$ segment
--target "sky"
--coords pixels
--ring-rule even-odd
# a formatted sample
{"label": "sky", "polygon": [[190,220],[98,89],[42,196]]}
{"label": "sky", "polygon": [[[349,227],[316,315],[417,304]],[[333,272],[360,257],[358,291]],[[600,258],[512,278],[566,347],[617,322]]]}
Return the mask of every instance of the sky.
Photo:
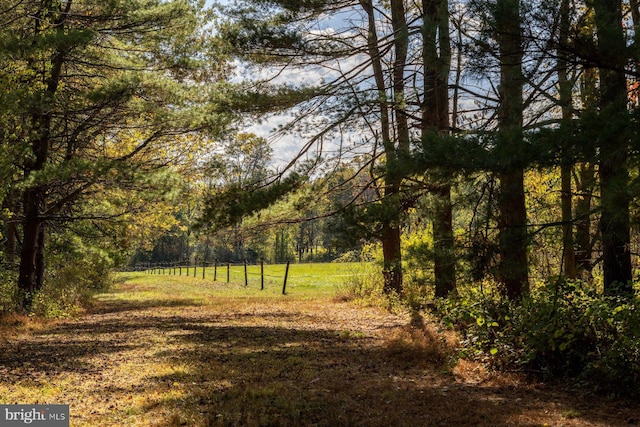
{"label": "sky", "polygon": [[[294,112],[282,114],[270,115],[245,126],[241,131],[255,134],[264,138],[269,141],[273,149],[273,164],[278,169],[283,169],[297,154],[306,141],[303,136],[292,134],[288,134],[275,136],[277,130],[285,126],[294,119]],[[275,84],[286,84],[300,86],[307,84],[315,84],[320,81],[334,78],[338,75],[335,71],[331,71],[317,67],[298,68],[283,72],[275,69],[264,69],[260,70],[247,68],[237,61],[234,65],[236,70],[233,80],[240,81],[268,79]],[[333,31],[335,27],[341,25],[341,17],[323,21],[317,31]],[[224,0],[216,2],[225,5],[233,4],[233,0]],[[207,0],[205,5],[210,6],[215,2],[211,0]],[[326,142],[330,152],[332,146],[330,142]]]}

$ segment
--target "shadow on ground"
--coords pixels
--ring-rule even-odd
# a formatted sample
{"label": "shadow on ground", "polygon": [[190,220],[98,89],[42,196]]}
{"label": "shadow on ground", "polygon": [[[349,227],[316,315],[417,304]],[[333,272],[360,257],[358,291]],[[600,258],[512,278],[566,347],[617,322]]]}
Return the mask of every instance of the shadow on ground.
{"label": "shadow on ground", "polygon": [[[138,358],[130,363],[145,363],[149,358],[183,368],[174,372],[152,373],[129,391],[142,396],[151,394],[167,396],[160,401],[146,400],[139,409],[139,417],[149,416],[162,407],[177,408],[156,425],[267,426],[537,426],[547,413],[550,420],[562,420],[564,425],[598,425],[619,426],[637,423],[633,409],[612,403],[600,405],[560,391],[524,386],[463,382],[451,373],[447,356],[438,345],[440,339],[418,325],[406,326],[394,337],[384,340],[372,335],[346,330],[341,325],[328,323],[321,312],[315,313],[264,309],[258,314],[211,311],[191,301],[150,300],[140,302],[106,301],[99,303],[90,314],[76,321],[62,322],[29,338],[0,343],[0,371],[5,381],[18,382],[43,373],[52,381],[59,375],[71,373],[88,378],[105,367],[87,361],[126,353]],[[110,379],[95,393],[113,393],[127,387],[126,382]],[[348,309],[343,305],[333,309]],[[155,341],[161,335],[165,341]]]}

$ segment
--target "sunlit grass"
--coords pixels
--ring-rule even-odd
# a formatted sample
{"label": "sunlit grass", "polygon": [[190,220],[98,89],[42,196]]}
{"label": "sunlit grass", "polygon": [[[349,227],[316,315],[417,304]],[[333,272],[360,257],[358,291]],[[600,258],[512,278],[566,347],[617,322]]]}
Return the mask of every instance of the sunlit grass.
{"label": "sunlit grass", "polygon": [[313,263],[309,264],[290,264],[285,289],[284,282],[286,271],[286,264],[264,265],[264,274],[261,274],[261,265],[247,265],[246,284],[244,265],[230,265],[222,264],[216,267],[207,267],[203,275],[202,267],[195,269],[191,268],[155,270],[142,273],[122,273],[120,278],[126,278],[130,285],[137,286],[134,290],[137,298],[145,298],[145,284],[151,289],[158,289],[158,284],[167,293],[178,298],[187,290],[189,299],[196,300],[218,295],[244,297],[268,297],[281,296],[284,290],[288,296],[296,298],[325,298],[335,295],[336,289],[349,277],[353,275],[359,263]]}

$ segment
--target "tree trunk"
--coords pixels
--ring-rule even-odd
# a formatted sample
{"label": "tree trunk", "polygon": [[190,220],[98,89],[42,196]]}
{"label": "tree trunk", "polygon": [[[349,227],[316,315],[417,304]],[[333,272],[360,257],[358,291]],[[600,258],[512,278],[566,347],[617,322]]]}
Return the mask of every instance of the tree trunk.
{"label": "tree trunk", "polygon": [[497,175],[500,182],[498,201],[499,256],[498,278],[508,299],[518,301],[529,292],[527,249],[527,220],[524,187],[524,166],[517,160],[522,156],[523,138],[522,130],[523,116],[523,101],[522,96],[524,81],[522,70],[523,49],[521,31],[520,8],[519,0],[496,0],[495,17],[500,59],[501,78],[499,90],[500,102],[498,109],[499,129],[497,147],[500,156],[505,162]]}
{"label": "tree trunk", "polygon": [[600,68],[600,96],[602,120],[609,123],[601,137],[599,167],[601,190],[601,210],[600,231],[602,240],[604,283],[605,293],[626,296],[633,296],[632,273],[630,247],[630,218],[629,175],[627,163],[629,144],[626,133],[629,126],[627,107],[627,88],[624,68],[626,64],[626,46],[622,21],[622,11],[620,2],[608,0],[594,0],[594,7],[600,60],[610,68]]}
{"label": "tree trunk", "polygon": [[[423,24],[422,33],[423,37],[424,99],[421,119],[422,135],[423,139],[430,133],[448,134],[450,129],[449,122],[449,107],[448,82],[451,63],[451,50],[450,46],[448,0],[437,0],[423,3]],[[456,288],[455,255],[452,222],[451,187],[446,177],[440,177],[439,189],[433,193],[435,200],[432,222],[434,241],[434,265],[435,295],[440,298],[445,297]]]}
{"label": "tree trunk", "polygon": [[30,311],[34,295],[37,290],[37,263],[38,243],[40,231],[41,221],[39,216],[40,206],[39,200],[40,196],[38,189],[26,189],[24,196],[24,216],[22,230],[23,234],[18,281],[18,287],[20,294],[20,304],[25,312]]}
{"label": "tree trunk", "polygon": [[511,300],[518,301],[529,292],[527,247],[526,212],[524,190],[524,174],[522,168],[513,168],[508,171],[497,174],[500,184],[498,199],[499,216],[498,218],[500,263],[498,267],[498,278],[503,288],[504,295]]}
{"label": "tree trunk", "polygon": [[[42,286],[44,274],[44,241],[42,225],[43,221],[41,215],[46,203],[46,188],[41,184],[35,184],[23,191],[23,233],[18,282],[18,287],[22,298],[21,305],[25,311],[30,311],[34,293]],[[26,161],[23,167],[23,173],[25,183],[34,172],[40,172],[44,170],[47,162],[51,142],[52,118],[50,106],[54,101],[59,86],[66,53],[58,46],[54,46],[50,59],[43,65],[41,61],[33,60],[28,63],[36,75],[40,75],[45,83],[45,88],[33,108],[31,119],[32,134],[31,147],[33,157]],[[68,1],[65,6],[66,10],[62,13],[62,3],[48,0],[42,2],[39,14],[35,18],[37,22],[36,33],[42,33],[53,30],[60,35],[65,32],[64,23],[72,3]]]}
{"label": "tree trunk", "polygon": [[434,262],[435,296],[438,298],[445,298],[456,289],[456,273],[453,230],[452,225],[451,185],[443,185],[440,190],[436,195],[433,224],[434,244]]}
{"label": "tree trunk", "polygon": [[576,222],[576,236],[575,240],[576,246],[575,257],[578,277],[588,281],[592,279],[592,272],[593,268],[592,255],[593,248],[591,228],[591,216],[593,193],[596,181],[596,173],[594,165],[590,164],[581,164],[577,173],[576,184],[577,199],[575,208]]}
{"label": "tree trunk", "polygon": [[[12,269],[16,258],[16,254],[17,242],[16,238],[17,234],[17,229],[16,224],[13,218],[7,218],[4,223],[5,227],[4,234],[6,239],[5,243],[4,254],[5,261]],[[2,203],[2,207],[5,211],[13,213],[16,212],[16,205],[14,197],[14,191],[10,188]]]}
{"label": "tree trunk", "polygon": [[46,223],[42,222],[39,227],[37,244],[35,260],[35,279],[36,289],[41,290],[44,284],[45,269],[46,267],[45,260],[45,249],[46,227]]}
{"label": "tree trunk", "polygon": [[[570,279],[575,279],[577,275],[576,259],[574,249],[573,226],[573,208],[571,179],[573,168],[573,159],[569,156],[571,146],[563,144],[562,150],[561,179],[561,197],[563,256],[563,270],[564,276]],[[572,84],[569,80],[568,62],[563,53],[559,51],[558,58],[558,74],[560,101],[562,112],[562,125],[566,127],[573,118]],[[560,31],[559,40],[560,46],[568,46],[568,38],[570,29],[569,0],[563,0],[561,6]]]}
{"label": "tree trunk", "polygon": [[401,243],[401,233],[399,227],[390,224],[386,224],[383,229],[382,234],[381,241],[383,252],[384,265],[383,269],[384,285],[383,291],[387,294],[397,293],[400,294],[402,291],[403,275],[401,263],[402,262]]}
{"label": "tree trunk", "polygon": [[409,135],[407,118],[402,110],[404,97],[404,70],[408,46],[408,30],[406,25],[402,0],[391,0],[395,55],[392,72],[394,96],[393,110],[396,123],[396,142],[391,136],[391,118],[381,54],[379,49],[374,5],[371,0],[359,0],[368,17],[368,51],[373,70],[373,75],[379,96],[378,103],[380,111],[381,137],[386,157],[384,198],[385,212],[380,239],[382,245],[384,262],[383,272],[385,293],[397,292],[401,294],[403,285],[401,242],[401,215],[403,210],[399,192],[403,176],[398,157],[398,151],[405,151],[408,155]]}
{"label": "tree trunk", "polygon": [[[577,198],[575,208],[575,246],[575,253],[577,276],[583,280],[591,281],[593,268],[592,255],[593,250],[592,225],[592,207],[593,193],[596,186],[596,169],[593,163],[581,163],[577,168],[575,177]],[[597,74],[593,68],[584,69],[580,78],[580,97],[585,112],[592,116],[597,113],[599,101],[597,79]]]}

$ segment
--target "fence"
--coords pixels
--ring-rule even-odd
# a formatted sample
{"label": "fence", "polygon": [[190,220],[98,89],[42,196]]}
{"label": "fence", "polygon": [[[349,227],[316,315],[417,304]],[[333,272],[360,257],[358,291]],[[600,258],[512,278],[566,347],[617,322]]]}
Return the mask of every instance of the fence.
{"label": "fence", "polygon": [[[259,273],[249,272],[249,264],[245,260],[243,264],[220,263],[216,260],[212,264],[205,261],[192,263],[186,262],[160,263],[148,263],[136,265],[133,269],[135,271],[141,271],[147,274],[158,275],[166,275],[183,276],[183,271],[185,276],[201,277],[203,280],[210,276],[213,267],[213,281],[219,281],[218,276],[219,270],[226,271],[226,282],[229,283],[231,279],[232,268],[241,267],[245,286],[249,286],[249,275],[259,275],[260,279],[261,290],[265,289],[265,277],[278,279],[282,279],[282,293],[286,294],[287,285],[289,274],[290,262],[286,263],[283,276],[279,276],[271,274],[265,274],[264,261],[259,262],[260,269]],[[233,272],[237,275],[237,270]]]}

